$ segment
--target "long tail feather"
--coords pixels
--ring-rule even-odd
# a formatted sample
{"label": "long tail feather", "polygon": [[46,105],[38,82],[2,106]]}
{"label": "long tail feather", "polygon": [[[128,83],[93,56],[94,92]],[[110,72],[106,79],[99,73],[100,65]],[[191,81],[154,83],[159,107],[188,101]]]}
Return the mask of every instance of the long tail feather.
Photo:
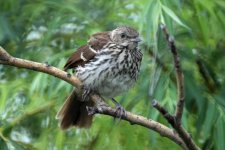
{"label": "long tail feather", "polygon": [[59,123],[61,128],[64,129],[66,129],[72,126],[78,127],[81,128],[88,128],[91,126],[92,122],[92,116],[88,114],[86,107],[88,106],[90,107],[94,106],[94,104],[91,100],[87,101],[84,102],[80,100],[80,98],[74,89],[73,91],[70,95],[66,100],[63,105],[59,111],[56,116],[56,119],[58,119],[60,123]]}

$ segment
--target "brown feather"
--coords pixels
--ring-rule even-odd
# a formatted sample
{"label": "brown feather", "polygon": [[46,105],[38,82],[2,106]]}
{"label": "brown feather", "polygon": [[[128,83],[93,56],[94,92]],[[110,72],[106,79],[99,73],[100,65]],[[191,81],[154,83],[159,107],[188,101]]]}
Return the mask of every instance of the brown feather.
{"label": "brown feather", "polygon": [[103,47],[103,46],[107,44],[110,40],[109,32],[100,32],[102,33],[97,33],[92,35],[89,40],[88,42],[88,46],[89,44],[93,49],[97,50],[101,50]]}
{"label": "brown feather", "polygon": [[[81,66],[88,62],[95,57],[96,53],[91,50],[90,51],[90,47],[96,51],[97,52],[102,49],[104,45],[105,45],[110,41],[109,32],[100,32],[102,33],[97,33],[91,36],[88,42],[88,45],[81,46],[81,47],[77,49],[67,61],[64,67],[64,70],[66,70],[70,69],[75,68],[80,65]],[[81,54],[85,59],[85,60],[81,58]]]}
{"label": "brown feather", "polygon": [[[72,126],[76,126],[82,128],[87,128],[91,126],[92,120],[92,116],[88,115],[86,108],[88,105],[89,107],[94,106],[94,104],[91,100],[83,102],[79,100],[83,99],[77,95],[75,89],[66,100],[64,104],[60,110],[57,115],[57,120],[58,118],[60,122],[60,126],[62,129],[66,129]],[[64,67],[64,70],[75,68],[79,66],[83,66],[86,63],[93,59],[98,51],[99,51],[110,41],[109,32],[100,32],[102,33],[97,33],[91,36],[89,40],[87,45],[84,45],[77,49],[67,61]]]}
{"label": "brown feather", "polygon": [[70,69],[75,68],[80,65],[82,66],[86,63],[81,57],[81,53],[83,53],[83,55],[87,60],[91,60],[95,55],[95,53],[90,50],[89,51],[89,47],[88,45],[84,45],[77,49],[77,51],[73,53],[69,59],[67,61],[64,67],[64,70],[66,70]]}
{"label": "brown feather", "polygon": [[91,126],[92,122],[92,117],[90,114],[89,116],[86,108],[87,106],[92,107],[94,106],[94,103],[91,101],[86,101],[84,102],[79,100],[80,98],[76,92],[75,89],[66,100],[59,112],[57,114],[56,118],[59,119],[60,123],[60,127],[63,129],[66,129],[72,126],[75,126],[81,128],[88,128]]}

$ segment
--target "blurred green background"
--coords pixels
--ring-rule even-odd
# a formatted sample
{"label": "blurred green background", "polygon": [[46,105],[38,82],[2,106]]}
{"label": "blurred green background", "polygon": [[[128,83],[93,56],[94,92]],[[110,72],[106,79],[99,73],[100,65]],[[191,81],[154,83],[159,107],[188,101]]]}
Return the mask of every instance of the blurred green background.
{"label": "blurred green background", "polygon": [[[159,23],[164,22],[167,26],[169,31],[175,38],[180,55],[185,78],[185,89],[186,93],[184,114],[182,122],[184,127],[190,132],[195,142],[204,150],[225,150],[225,45],[225,0],[192,0],[188,1],[180,0],[80,0],[0,0],[0,45],[6,49],[11,55],[22,58],[44,63],[45,62],[62,69],[66,60],[73,51],[86,42],[90,35],[97,32],[111,30],[120,25],[130,25],[137,29],[143,38],[142,49],[144,56],[142,64],[140,77],[136,86],[127,93],[116,98],[127,110],[137,114],[142,115],[168,125],[164,118],[151,106],[151,101],[155,98],[172,113],[174,113],[176,102],[176,86],[172,56],[162,33],[159,28]],[[48,75],[24,69],[0,65],[0,150],[21,150],[25,149],[32,150],[71,150],[75,149],[84,150],[88,149],[129,150],[143,149],[154,150],[177,150],[182,149],[171,141],[152,131],[139,126],[131,125],[123,120],[119,123],[113,121],[111,117],[96,114],[92,128],[85,130],[72,128],[66,131],[61,131],[55,118],[56,113],[71,90],[72,86],[63,81]]]}

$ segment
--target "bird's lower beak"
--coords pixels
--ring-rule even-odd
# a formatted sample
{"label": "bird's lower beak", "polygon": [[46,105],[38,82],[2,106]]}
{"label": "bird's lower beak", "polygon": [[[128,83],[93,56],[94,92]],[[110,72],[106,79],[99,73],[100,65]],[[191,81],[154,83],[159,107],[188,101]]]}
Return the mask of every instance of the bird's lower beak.
{"label": "bird's lower beak", "polygon": [[134,38],[130,40],[133,42],[138,42],[136,43],[141,42],[141,40],[138,36],[137,38]]}

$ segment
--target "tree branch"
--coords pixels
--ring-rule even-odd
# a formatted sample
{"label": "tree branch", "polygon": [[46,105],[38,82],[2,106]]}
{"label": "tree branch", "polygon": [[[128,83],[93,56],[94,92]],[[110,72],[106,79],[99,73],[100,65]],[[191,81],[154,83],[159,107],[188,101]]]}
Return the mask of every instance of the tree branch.
{"label": "tree branch", "polygon": [[[54,76],[63,80],[74,86],[80,90],[81,90],[82,86],[82,84],[80,80],[74,76],[71,76],[67,74],[67,72],[61,70],[55,67],[44,64],[31,61],[17,58],[13,57],[6,52],[1,46],[0,48],[0,64],[13,66],[32,70],[39,72],[41,72]],[[182,139],[178,136],[178,134],[171,129],[160,123],[150,119],[148,119],[142,116],[133,114],[134,113],[128,112],[126,110],[126,114],[125,116],[123,115],[121,119],[125,120],[129,122],[133,125],[136,124],[155,131],[159,133],[162,136],[166,137],[170,139],[174,142],[181,146],[184,150],[188,150],[188,149],[186,145]],[[91,98],[96,104],[102,104],[100,105],[95,106],[97,107],[89,108],[89,112],[93,114],[102,114],[114,117],[117,117],[116,113],[116,110],[110,107],[96,95],[92,95]]]}
{"label": "tree branch", "polygon": [[174,127],[175,126],[175,122],[174,118],[175,120],[174,116],[173,116],[163,107],[155,100],[152,101],[152,106],[156,108],[164,117],[164,119],[165,117],[167,121]]}
{"label": "tree branch", "polygon": [[184,91],[184,85],[183,74],[182,69],[180,63],[180,58],[177,52],[177,49],[175,45],[174,38],[171,36],[169,34],[165,25],[161,24],[161,27],[165,35],[169,45],[172,53],[173,55],[174,64],[176,71],[177,88],[178,100],[177,104],[175,117],[176,119],[177,124],[181,125],[182,113],[183,115],[184,99],[185,96]]}
{"label": "tree branch", "polygon": [[20,68],[24,68],[39,72],[41,72],[54,76],[63,80],[80,89],[82,86],[82,85],[81,81],[77,78],[73,76],[69,75],[68,74],[68,73],[57,68],[49,65],[27,60],[13,57],[10,55],[0,46],[0,64],[8,65],[18,67]]}
{"label": "tree branch", "polygon": [[177,89],[178,99],[177,103],[175,116],[172,115],[163,107],[155,100],[153,102],[153,107],[155,107],[164,117],[172,126],[177,132],[181,138],[182,138],[189,150],[200,150],[200,148],[196,145],[187,131],[182,127],[181,122],[183,112],[184,102],[184,96],[185,98],[184,91],[184,87],[183,74],[180,63],[180,58],[177,52],[177,51],[174,40],[169,34],[165,25],[163,24],[161,24],[161,28],[163,31],[165,35],[173,55],[174,60],[174,64],[176,71],[176,75]]}

